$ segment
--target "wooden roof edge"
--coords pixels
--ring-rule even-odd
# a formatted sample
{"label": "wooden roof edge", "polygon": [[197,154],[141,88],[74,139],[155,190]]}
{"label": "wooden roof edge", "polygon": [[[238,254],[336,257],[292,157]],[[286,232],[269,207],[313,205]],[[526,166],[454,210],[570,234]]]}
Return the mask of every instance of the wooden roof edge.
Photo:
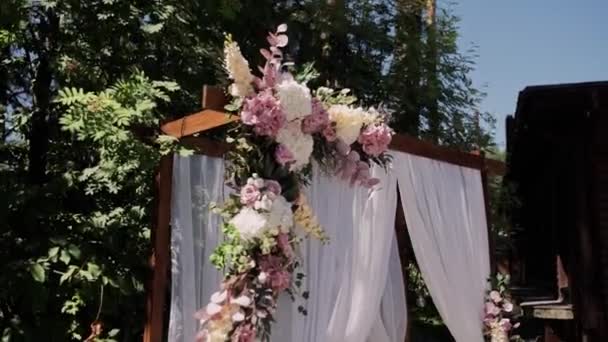
{"label": "wooden roof edge", "polygon": [[492,175],[500,176],[505,174],[506,167],[504,162],[484,157],[486,156],[460,151],[451,147],[442,146],[404,134],[396,134],[393,138],[389,147],[392,150],[411,154],[427,158],[454,164],[460,166],[472,168],[487,172]]}
{"label": "wooden roof edge", "polygon": [[[418,139],[408,135],[400,134],[394,136],[390,146],[390,150],[407,153],[456,165],[475,169],[486,172],[491,175],[500,176],[504,175],[506,171],[506,167],[504,162],[492,159],[486,158],[482,155],[464,152],[448,147],[435,145],[429,142]],[[186,146],[192,148],[199,154],[215,157],[221,157],[230,149],[230,145],[224,142],[214,140],[201,136],[184,136],[179,140]]]}

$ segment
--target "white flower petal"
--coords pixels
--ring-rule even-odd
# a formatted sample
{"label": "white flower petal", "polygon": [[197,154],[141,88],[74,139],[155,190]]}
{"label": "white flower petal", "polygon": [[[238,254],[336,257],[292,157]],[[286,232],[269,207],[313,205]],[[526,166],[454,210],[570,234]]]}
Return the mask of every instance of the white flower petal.
{"label": "white flower petal", "polygon": [[314,145],[314,141],[311,135],[305,134],[301,131],[301,121],[296,121],[290,123],[281,129],[278,134],[276,140],[279,143],[285,146],[292,154],[295,161],[291,166],[291,171],[296,171],[302,169],[310,163],[310,157],[313,151]]}
{"label": "white flower petal", "polygon": [[222,310],[222,306],[219,305],[215,303],[209,303],[206,308],[206,311],[208,315],[212,316],[218,313]]}
{"label": "white flower petal", "polygon": [[260,272],[260,274],[258,276],[258,281],[263,284],[264,283],[265,283],[268,277],[268,274],[264,272]]}
{"label": "white flower petal", "polygon": [[235,322],[240,322],[244,320],[245,319],[245,315],[244,314],[242,311],[238,311],[232,315],[232,320]]}
{"label": "white flower petal", "polygon": [[265,227],[267,223],[266,217],[255,210],[251,208],[245,207],[236,215],[230,220],[230,223],[235,226],[240,235],[243,240],[250,240],[254,238],[259,237],[265,232]]}
{"label": "white flower petal", "polygon": [[328,110],[329,116],[331,121],[336,123],[336,134],[342,141],[348,145],[353,144],[359,136],[363,125],[370,120],[370,115],[361,108],[354,108],[350,106],[342,105],[333,105]]}
{"label": "white flower petal", "polygon": [[240,296],[231,300],[231,303],[237,304],[240,306],[244,307],[248,307],[251,303],[252,301],[250,297],[242,295],[244,296]]}
{"label": "white flower petal", "polygon": [[227,291],[223,290],[225,291],[218,292],[220,291],[214,293],[210,298],[210,299],[212,303],[221,304],[226,300],[227,296]]}
{"label": "white flower petal", "polygon": [[280,101],[281,106],[286,115],[288,121],[291,121],[302,118],[311,114],[312,110],[312,100],[309,88],[304,85],[298,83],[294,80],[286,80],[277,85],[277,96]]}

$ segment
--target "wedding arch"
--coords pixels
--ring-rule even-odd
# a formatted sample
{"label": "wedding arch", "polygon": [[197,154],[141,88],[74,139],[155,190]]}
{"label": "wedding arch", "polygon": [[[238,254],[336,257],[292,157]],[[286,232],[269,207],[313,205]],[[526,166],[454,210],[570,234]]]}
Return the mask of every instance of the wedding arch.
{"label": "wedding arch", "polygon": [[[384,191],[373,209],[384,208],[376,213],[384,216],[392,210],[392,215],[387,215],[393,230],[382,236],[388,248],[373,260],[358,260],[369,263],[367,271],[372,272],[356,279],[348,278],[344,283],[363,282],[362,288],[348,290],[348,305],[366,305],[356,292],[370,290],[374,283],[400,283],[395,289],[404,290],[398,251],[390,246],[404,243],[399,238],[405,230],[406,222],[415,254],[432,296],[442,317],[457,341],[481,341],[483,296],[492,261],[490,254],[491,244],[486,215],[488,203],[487,190],[487,175],[504,173],[504,164],[481,156],[435,145],[406,135],[395,135],[390,146],[393,162],[392,176],[382,176]],[[220,129],[237,118],[223,113],[226,100],[221,89],[205,86],[203,92],[202,111],[161,125],[164,133],[179,139],[181,143],[195,149],[195,155],[190,157],[166,156],[162,158],[156,180],[157,186],[154,229],[152,234],[153,250],[151,261],[153,276],[147,287],[147,320],[143,342],[162,342],[167,334],[167,319],[171,306],[167,297],[171,283],[172,243],[172,217],[179,214],[171,208],[175,201],[175,186],[192,186],[191,181],[180,182],[192,166],[194,158],[199,158],[196,171],[220,179],[218,165],[208,161],[221,159],[230,146],[207,137],[208,132]],[[390,314],[382,311],[382,292],[373,301],[372,307],[378,312],[367,315],[366,334],[375,328],[375,317]],[[332,183],[315,174],[313,186],[317,183],[317,190],[330,187]],[[406,319],[404,311],[403,317],[392,317],[403,324],[398,329],[404,330]],[[350,323],[346,321],[336,323],[344,332]],[[378,236],[368,235],[352,244],[360,243],[367,238],[377,240]],[[217,183],[209,191],[222,192]],[[357,251],[362,252],[372,247],[366,244]],[[324,320],[331,320],[331,313],[325,313]],[[194,320],[192,311],[191,317],[181,317],[182,320]],[[400,297],[405,305],[405,294],[401,292]],[[325,201],[319,205],[331,206],[330,202]],[[330,245],[322,248],[331,249],[339,247]],[[374,217],[367,224],[382,218]],[[318,249],[311,249],[311,253],[318,253]],[[375,286],[376,292],[385,291]],[[457,290],[458,296],[450,295]],[[195,298],[181,298],[194,301]],[[318,289],[312,288],[313,295]]]}

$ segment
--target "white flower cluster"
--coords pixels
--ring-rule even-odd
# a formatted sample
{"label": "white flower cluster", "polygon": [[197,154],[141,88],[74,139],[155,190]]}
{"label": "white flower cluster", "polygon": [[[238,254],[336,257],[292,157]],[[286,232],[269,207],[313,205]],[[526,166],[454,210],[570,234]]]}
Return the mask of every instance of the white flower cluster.
{"label": "white flower cluster", "polygon": [[291,79],[282,82],[276,86],[277,96],[288,121],[300,119],[311,114],[312,110],[311,93],[309,88],[302,84],[298,83],[295,80]]}
{"label": "white flower cluster", "polygon": [[300,170],[310,163],[310,159],[314,146],[314,141],[311,135],[303,133],[301,129],[301,125],[300,120],[287,125],[279,131],[276,139],[278,143],[283,144],[293,154],[294,162],[290,166],[290,170],[295,171]]}
{"label": "white flower cluster", "polygon": [[243,207],[238,214],[233,217],[230,222],[237,230],[243,240],[249,241],[255,238],[262,238],[264,234],[268,233],[275,236],[282,232],[286,234],[293,225],[293,214],[290,203],[282,196],[278,196],[272,200],[265,195],[260,204],[256,203],[257,210],[249,207]]}
{"label": "white flower cluster", "polygon": [[363,125],[370,124],[376,120],[376,115],[366,111],[362,107],[355,108],[351,106],[343,105],[333,105],[328,110],[330,120],[336,124],[336,136],[348,145],[353,144],[359,136]]}
{"label": "white flower cluster", "polygon": [[254,78],[250,70],[248,61],[243,56],[237,43],[235,42],[230,42],[225,45],[224,51],[225,57],[225,68],[229,76],[234,82],[230,87],[230,95],[237,97],[244,97],[253,91],[252,83]]}

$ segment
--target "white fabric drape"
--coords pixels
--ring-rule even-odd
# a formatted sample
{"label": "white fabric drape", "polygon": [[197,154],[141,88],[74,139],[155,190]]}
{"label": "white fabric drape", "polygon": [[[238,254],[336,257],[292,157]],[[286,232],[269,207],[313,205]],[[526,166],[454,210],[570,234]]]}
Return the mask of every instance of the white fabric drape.
{"label": "white fabric drape", "polygon": [[196,311],[206,304],[211,294],[215,292],[222,279],[222,274],[210,264],[209,257],[214,247],[220,242],[219,221],[218,215],[211,214],[207,209],[210,202],[222,203],[224,190],[224,173],[223,160],[204,156],[197,155],[188,157],[174,156],[171,227],[172,231],[171,240],[172,266],[170,318],[168,333],[168,340],[172,342],[194,342],[197,330],[197,322],[193,316]]}
{"label": "white fabric drape", "polygon": [[[406,316],[405,290],[394,230],[396,206],[396,178],[378,167],[372,173],[382,180],[382,187],[371,193],[365,189],[353,189],[344,182],[318,174],[313,177],[312,184],[306,191],[313,210],[330,237],[330,244],[324,247],[317,241],[305,241],[301,247],[305,278],[303,287],[311,292],[307,301],[293,303],[287,298],[280,299],[272,338],[274,342],[401,342],[405,339]],[[194,312],[205,304],[220,282],[222,277],[208,262],[209,255],[219,240],[217,216],[208,214],[206,206],[210,201],[221,202],[223,187],[223,165],[221,160],[202,156],[192,156],[187,158],[175,157],[172,214],[172,248],[173,256],[171,310],[169,330],[169,342],[193,342],[197,325],[193,317]],[[308,316],[301,315],[297,309],[301,303],[307,308]]]}
{"label": "white fabric drape", "polygon": [[[315,174],[311,185],[307,190],[308,199],[320,223],[326,230],[331,240],[329,246],[322,246],[316,241],[306,242],[302,248],[307,277],[305,284],[311,291],[310,299],[306,303],[308,317],[298,316],[297,305],[293,306],[289,316],[282,313],[273,335],[273,341],[280,342],[284,341],[303,342],[313,341],[328,342],[391,342],[404,340],[407,314],[402,271],[394,231],[396,207],[396,178],[378,167],[372,171],[374,176],[380,178],[382,186],[371,193],[366,189],[352,188],[346,183],[323,175]],[[290,317],[292,324],[284,324],[283,317]]]}
{"label": "white fabric drape", "polygon": [[490,274],[489,251],[485,205],[480,171],[408,154],[393,152],[395,171],[397,175],[402,203],[407,224],[414,251],[422,274],[433,300],[442,318],[457,342],[470,342],[483,341],[482,330],[483,305],[487,279]]}

